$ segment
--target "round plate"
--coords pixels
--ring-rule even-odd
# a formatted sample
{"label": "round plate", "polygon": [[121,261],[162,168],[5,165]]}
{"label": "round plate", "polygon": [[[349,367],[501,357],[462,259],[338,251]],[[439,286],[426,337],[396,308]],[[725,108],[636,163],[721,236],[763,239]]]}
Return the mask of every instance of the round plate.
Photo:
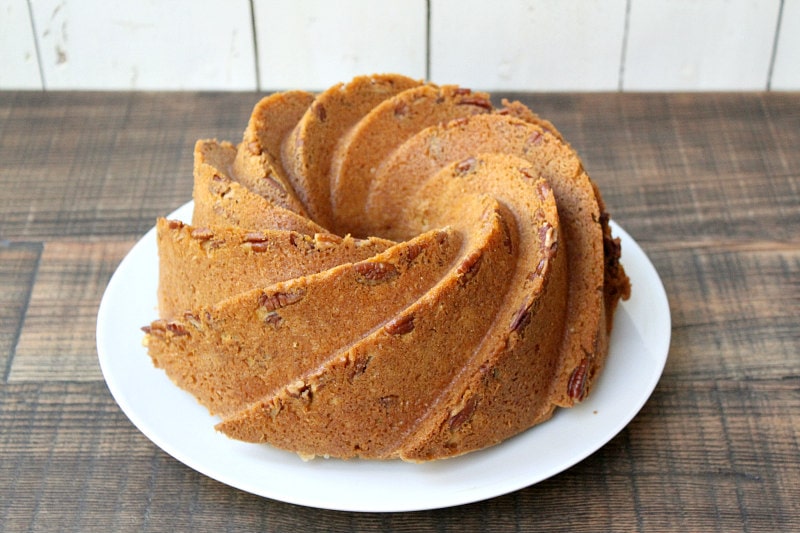
{"label": "round plate", "polygon": [[[97,324],[97,344],[100,366],[111,393],[131,422],[160,448],[189,467],[223,483],[251,493],[291,503],[334,510],[381,512],[410,511],[452,506],[487,499],[534,484],[567,469],[604,445],[627,425],[645,403],[661,376],[670,343],[671,321],[666,294],[657,272],[638,244],[617,225],[612,225],[615,234],[621,238],[624,265],[633,285],[631,300],[621,303],[616,314],[607,363],[588,399],[575,408],[558,410],[550,420],[496,446],[456,458],[420,464],[391,461],[317,459],[305,462],[294,454],[263,445],[234,441],[214,430],[216,420],[193,397],[176,387],[161,370],[154,368],[143,344],[141,327],[156,319],[158,265],[155,229],[151,229],[128,253],[110,280],[99,309]],[[191,201],[169,216],[189,222],[192,208]]]}

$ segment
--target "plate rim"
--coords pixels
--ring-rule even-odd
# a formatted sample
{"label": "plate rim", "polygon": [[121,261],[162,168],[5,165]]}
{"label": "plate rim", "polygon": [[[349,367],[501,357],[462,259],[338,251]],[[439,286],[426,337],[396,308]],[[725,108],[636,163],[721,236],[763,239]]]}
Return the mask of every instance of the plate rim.
{"label": "plate rim", "polygon": [[[436,498],[414,497],[392,502],[366,504],[357,498],[345,501],[340,497],[330,498],[283,494],[278,490],[254,482],[246,476],[237,475],[235,460],[232,464],[233,472],[199,461],[170,438],[153,430],[150,421],[143,416],[141,408],[131,401],[110,356],[107,337],[113,318],[113,304],[131,264],[155,248],[155,226],[146,232],[128,252],[112,275],[101,299],[97,317],[97,350],[102,374],[112,397],[134,426],[159,448],[181,463],[206,476],[232,487],[260,496],[299,505],[324,509],[355,512],[403,512],[436,509],[476,502],[510,493],[541,482],[570,468],[602,448],[633,420],[652,394],[661,377],[667,360],[671,338],[671,319],[668,298],[663,283],[649,257],[634,239],[612,219],[612,231],[622,242],[622,264],[632,260],[637,267],[633,272],[638,278],[631,277],[635,295],[637,286],[646,286],[661,319],[653,332],[647,332],[658,344],[650,347],[654,361],[648,381],[642,385],[636,402],[626,409],[626,414],[611,427],[606,428],[602,438],[583,448],[569,460],[539,470],[536,476],[517,476],[513,482],[469,485],[453,492],[438,494]],[[299,469],[314,475],[315,463],[334,464],[344,465],[345,470],[357,465],[382,463],[390,473],[398,469],[402,475],[406,465],[418,469],[421,465],[399,461],[386,461],[319,459],[304,463],[291,453],[273,449],[270,453],[283,454]],[[459,457],[433,462],[438,465],[434,470],[447,470],[449,466],[480,459],[517,440],[524,439],[526,434],[554,421],[550,420],[491,448],[474,452]],[[166,216],[189,222],[193,203],[189,201]],[[144,347],[128,348],[140,352],[150,369],[145,371],[161,375],[160,382],[167,379],[162,370],[153,367]],[[232,450],[267,446],[241,443],[227,439]],[[557,409],[554,419],[568,417],[579,408]],[[631,304],[623,301],[618,308],[615,323]],[[206,412],[210,429],[213,433],[214,418]],[[612,344],[620,329],[618,323],[612,332]],[[600,381],[586,403],[596,396]],[[364,490],[363,485],[349,490]],[[156,296],[153,292],[150,299],[155,303]],[[136,330],[144,324],[135,324]],[[404,467],[394,468],[399,463]]]}

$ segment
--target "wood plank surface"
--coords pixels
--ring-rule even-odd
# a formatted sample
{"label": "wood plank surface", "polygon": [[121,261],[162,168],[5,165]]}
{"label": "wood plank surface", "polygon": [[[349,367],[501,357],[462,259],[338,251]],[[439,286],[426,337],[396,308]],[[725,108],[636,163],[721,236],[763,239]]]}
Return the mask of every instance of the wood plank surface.
{"label": "wood plank surface", "polygon": [[20,335],[23,319],[30,296],[30,292],[34,282],[42,246],[36,243],[0,241],[0,368],[4,370],[3,379],[7,379],[13,359],[14,348]]}
{"label": "wood plank surface", "polygon": [[668,294],[673,326],[669,358],[660,384],[639,415],[603,448],[568,470],[534,486],[471,505],[412,513],[348,513],[305,508],[247,494],[198,474],[157,448],[130,423],[111,397],[99,371],[94,341],[96,309],[108,279],[131,246],[163,215],[191,199],[192,144],[201,137],[238,141],[251,109],[261,95],[250,93],[44,93],[19,91],[0,94],[0,346],[0,530],[11,531],[420,531],[800,531],[800,210],[800,93],[646,94],[512,94],[555,123],[581,155],[591,176],[598,182],[613,218],[639,242],[660,274]]}
{"label": "wood plank surface", "polygon": [[22,330],[19,337],[8,377],[9,381],[102,380],[97,358],[95,328],[100,299],[111,276],[119,263],[134,244],[134,240],[110,241],[89,241],[58,241],[46,242],[39,262],[35,285],[29,299]]}

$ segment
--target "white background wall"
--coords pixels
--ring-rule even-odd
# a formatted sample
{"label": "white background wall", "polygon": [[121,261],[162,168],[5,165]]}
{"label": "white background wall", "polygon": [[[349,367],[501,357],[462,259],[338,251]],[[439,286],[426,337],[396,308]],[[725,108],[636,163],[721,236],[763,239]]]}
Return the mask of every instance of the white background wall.
{"label": "white background wall", "polygon": [[81,90],[270,90],[291,88],[320,89],[358,74],[392,71],[441,83],[455,83],[485,90],[590,91],[800,90],[800,0],[493,0],[174,0],[0,0],[0,89]]}

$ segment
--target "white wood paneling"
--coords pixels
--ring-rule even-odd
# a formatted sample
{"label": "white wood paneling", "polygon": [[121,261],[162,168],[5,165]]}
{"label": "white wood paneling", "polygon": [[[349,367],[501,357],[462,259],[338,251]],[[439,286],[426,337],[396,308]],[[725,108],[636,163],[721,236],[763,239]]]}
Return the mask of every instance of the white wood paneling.
{"label": "white wood paneling", "polygon": [[626,8],[626,0],[501,0],[490,3],[481,0],[431,0],[431,28],[430,77],[435,82],[455,82],[478,89],[499,90],[614,90],[618,88]]}
{"label": "white wood paneling", "polygon": [[219,0],[0,0],[0,89],[203,90],[273,90],[299,87],[317,91],[361,73],[392,72],[485,90],[607,91],[612,90],[800,90],[800,0],[494,0]]}
{"label": "white wood paneling", "polygon": [[36,51],[34,34],[29,14],[28,4],[26,0],[0,0],[0,89],[41,89],[42,85]]}
{"label": "white wood paneling", "polygon": [[47,89],[144,89],[251,90],[256,88],[254,50],[249,2],[245,0],[222,2],[201,2],[190,0],[153,1],[61,0],[35,0],[32,4],[43,69],[44,84]]}
{"label": "white wood paneling", "polygon": [[771,82],[771,88],[778,90],[800,90],[800,0],[784,0],[782,15]]}
{"label": "white wood paneling", "polygon": [[762,90],[766,88],[781,0],[631,0],[623,84],[623,90]]}
{"label": "white wood paneling", "polygon": [[424,78],[426,69],[426,35],[427,5],[425,0],[347,0],[334,2],[326,0],[254,0],[261,86],[264,90],[299,88],[318,90],[349,79],[355,75],[382,72],[397,72],[416,78]]}

